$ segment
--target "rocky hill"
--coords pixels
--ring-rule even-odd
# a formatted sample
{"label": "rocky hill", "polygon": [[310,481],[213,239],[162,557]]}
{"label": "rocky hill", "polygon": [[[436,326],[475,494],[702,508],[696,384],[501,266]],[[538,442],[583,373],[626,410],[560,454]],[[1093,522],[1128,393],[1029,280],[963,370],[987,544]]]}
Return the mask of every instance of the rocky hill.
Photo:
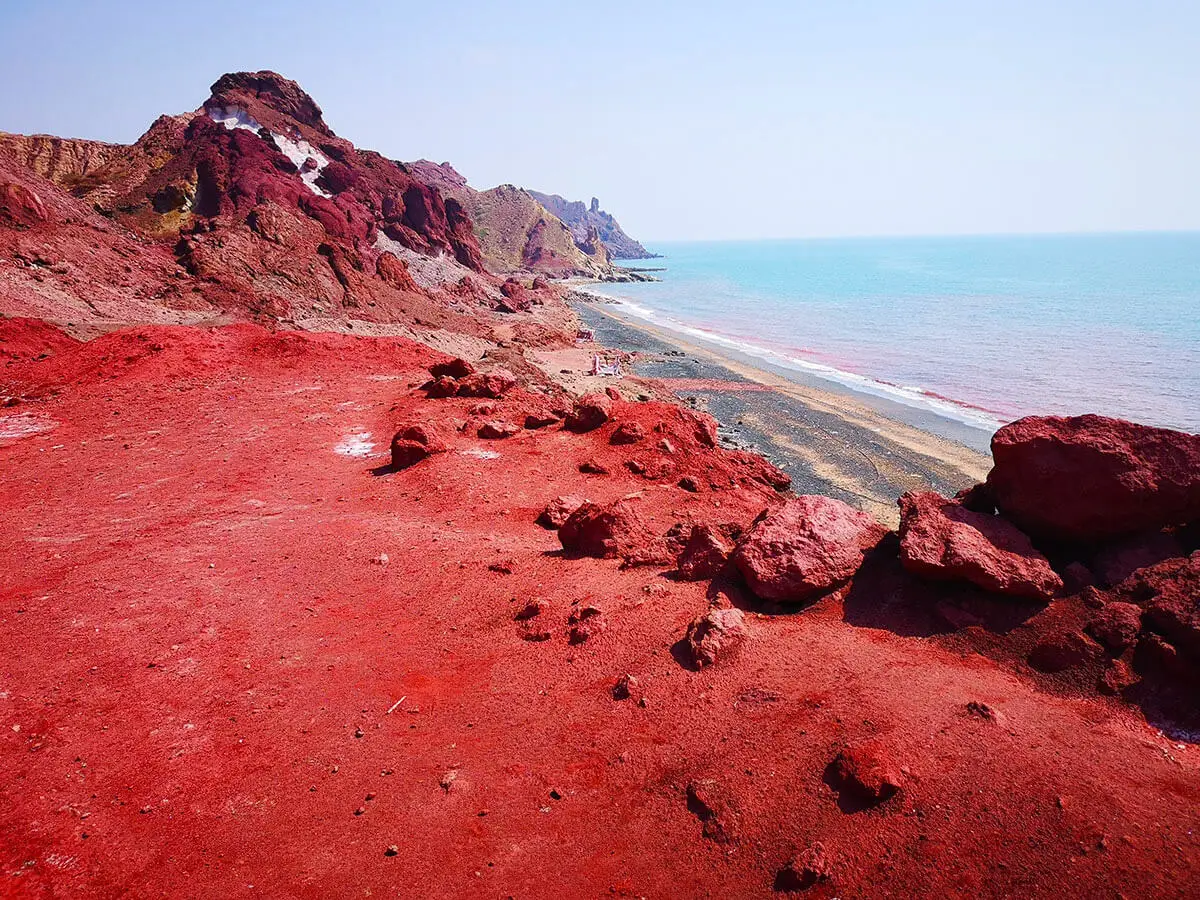
{"label": "rocky hill", "polygon": [[[38,135],[0,134],[0,213],[13,227],[0,230],[0,284],[10,311],[68,321],[201,321],[227,315],[313,325],[355,319],[384,324],[424,322],[437,327],[457,318],[462,329],[478,328],[480,319],[470,311],[479,306],[502,313],[521,312],[538,295],[501,291],[504,276],[524,273],[526,289],[535,275],[611,277],[608,257],[598,240],[577,244],[566,227],[526,192],[508,186],[475,193],[451,167],[420,163],[409,166],[360,149],[331,131],[318,104],[295,83],[271,72],[225,74],[201,107],[192,113],[160,117],[135,144],[122,145]],[[101,270],[107,275],[98,286],[90,281]],[[81,266],[83,253],[95,259]]]}
{"label": "rocky hill", "polygon": [[593,197],[589,206],[580,201],[569,201],[558,195],[531,191],[531,195],[568,226],[577,241],[586,242],[593,230],[604,245],[613,259],[653,259],[657,255],[650,253],[638,242],[625,233],[612,215],[600,209],[598,198]]}
{"label": "rocky hill", "polygon": [[581,276],[601,278],[612,270],[608,252],[595,234],[589,242],[586,232],[580,240],[556,215],[546,209],[530,191],[507,184],[483,191],[476,191],[449,163],[435,164],[425,159],[406,164],[415,174],[438,187],[447,196],[454,197],[468,210],[475,228],[486,264],[495,272],[537,271],[557,277]]}

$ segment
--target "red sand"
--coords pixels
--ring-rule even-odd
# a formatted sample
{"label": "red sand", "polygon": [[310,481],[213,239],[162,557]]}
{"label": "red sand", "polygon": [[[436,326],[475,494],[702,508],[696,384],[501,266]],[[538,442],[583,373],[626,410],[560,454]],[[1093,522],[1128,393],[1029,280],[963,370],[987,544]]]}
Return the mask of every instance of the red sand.
{"label": "red sand", "polygon": [[[1190,896],[1200,888],[1198,751],[1165,739],[1122,703],[1047,693],[1013,669],[946,643],[849,624],[835,595],[797,616],[748,615],[750,636],[737,655],[697,672],[681,667],[670,651],[714,589],[604,560],[562,558],[556,535],[533,524],[544,503],[562,493],[607,501],[644,488],[644,512],[662,532],[677,520],[745,523],[775,498],[765,486],[696,494],[632,477],[619,462],[646,449],[608,445],[607,428],[579,436],[556,428],[489,442],[453,430],[478,400],[428,400],[415,390],[434,354],[406,341],[268,333],[245,325],[213,333],[161,328],[108,336],[45,361],[9,366],[4,379],[32,399],[0,415],[34,413],[56,427],[0,444],[0,895],[23,897],[420,897],[769,896],[778,869],[815,841],[824,845],[833,873],[805,896]],[[874,738],[903,775],[903,790],[877,809],[861,810],[826,784],[826,769],[844,746]],[[377,474],[395,425],[431,422],[454,448],[403,472]],[[601,607],[605,629],[577,647],[566,640],[571,605],[587,601]],[[532,598],[546,598],[549,641],[527,642],[512,616]],[[737,470],[727,453],[694,450],[681,463]],[[371,457],[340,456],[335,448],[369,432]],[[625,416],[649,424],[666,406],[621,404]],[[631,699],[613,700],[611,686],[625,672],[637,677]],[[581,476],[579,462],[599,459],[613,476]],[[520,397],[488,417],[522,421]],[[995,723],[968,711],[970,701],[996,710]]]}

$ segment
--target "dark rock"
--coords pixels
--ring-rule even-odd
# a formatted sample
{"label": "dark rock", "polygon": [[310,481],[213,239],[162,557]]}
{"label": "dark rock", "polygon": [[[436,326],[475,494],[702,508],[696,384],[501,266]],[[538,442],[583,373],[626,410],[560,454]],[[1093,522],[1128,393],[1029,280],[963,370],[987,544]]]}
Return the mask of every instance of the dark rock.
{"label": "dark rock", "polygon": [[626,674],[619,677],[614,684],[612,690],[612,695],[615,700],[624,700],[629,699],[638,688],[638,681],[632,674]]}
{"label": "dark rock", "polygon": [[589,460],[582,463],[578,466],[578,471],[585,474],[607,475],[611,473],[607,467],[595,460]]}
{"label": "dark rock", "polygon": [[718,782],[711,779],[691,781],[686,788],[687,808],[702,822],[702,832],[705,837],[720,843],[729,843],[737,840],[737,812],[735,804]]}
{"label": "dark rock", "polygon": [[445,377],[459,379],[476,373],[475,367],[469,362],[461,358],[456,358],[446,362],[434,363],[429,369],[430,373],[435,379]]}
{"label": "dark rock", "polygon": [[544,428],[557,424],[561,418],[548,413],[530,413],[525,417],[524,426],[526,429],[533,430]]}
{"label": "dark rock", "polygon": [[1124,660],[1117,657],[1109,660],[1099,679],[1097,686],[1102,693],[1113,695],[1120,694],[1137,683],[1139,679]]}
{"label": "dark rock", "polygon": [[581,644],[604,631],[606,627],[605,620],[600,609],[593,604],[586,604],[574,610],[568,618],[568,642],[574,645]]}
{"label": "dark rock", "polygon": [[498,399],[517,386],[517,379],[508,371],[501,369],[497,369],[487,373],[475,373],[459,379],[456,392],[459,397],[478,397]]}
{"label": "dark rock", "polygon": [[1092,557],[1090,567],[1103,585],[1114,586],[1122,582],[1136,571],[1153,566],[1168,559],[1186,556],[1183,546],[1175,535],[1160,531],[1131,536],[1112,542],[1096,552]]}
{"label": "dark rock", "polygon": [[815,842],[778,871],[774,884],[774,889],[779,892],[793,892],[806,891],[822,881],[830,879],[832,875],[832,866],[824,847],[820,842]]}

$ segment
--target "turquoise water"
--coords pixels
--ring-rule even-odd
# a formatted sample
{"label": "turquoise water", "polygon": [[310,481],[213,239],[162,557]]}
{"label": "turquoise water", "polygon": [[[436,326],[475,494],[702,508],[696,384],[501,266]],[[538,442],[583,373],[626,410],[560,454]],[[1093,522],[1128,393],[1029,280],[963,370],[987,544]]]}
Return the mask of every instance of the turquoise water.
{"label": "turquoise water", "polygon": [[628,263],[634,266],[666,266],[662,283],[603,285],[601,292],[624,301],[627,311],[703,340],[911,405],[928,408],[986,429],[1022,415],[1097,412],[1162,426],[1200,432],[1200,233],[1106,235],[802,240],[745,242],[664,243],[649,248],[666,258]]}

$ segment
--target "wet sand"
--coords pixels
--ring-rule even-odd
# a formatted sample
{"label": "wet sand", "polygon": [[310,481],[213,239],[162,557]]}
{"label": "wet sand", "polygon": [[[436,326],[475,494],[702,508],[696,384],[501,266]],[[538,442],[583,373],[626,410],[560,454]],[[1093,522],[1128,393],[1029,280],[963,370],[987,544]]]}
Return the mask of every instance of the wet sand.
{"label": "wet sand", "polygon": [[771,371],[757,360],[752,364],[726,352],[718,353],[664,329],[621,316],[616,304],[578,300],[572,303],[585,326],[593,330],[597,345],[636,353],[632,375],[653,390],[677,397],[689,406],[709,412],[722,424],[720,435],[724,444],[757,450],[792,477],[795,493],[822,493],[842,499],[895,526],[899,519],[895,500],[905,491],[931,489],[950,495],[983,479],[990,467],[990,457],[983,451],[988,436],[980,431],[945,419],[936,423],[922,422],[923,412],[864,397],[798,373]]}

